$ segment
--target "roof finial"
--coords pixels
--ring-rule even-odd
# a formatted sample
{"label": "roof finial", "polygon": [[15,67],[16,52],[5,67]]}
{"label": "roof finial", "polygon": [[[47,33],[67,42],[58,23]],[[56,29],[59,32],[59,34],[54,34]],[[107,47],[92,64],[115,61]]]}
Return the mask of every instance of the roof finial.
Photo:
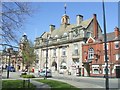
{"label": "roof finial", "polygon": [[66,2],[64,6],[65,12],[66,15],[66,10],[67,6],[66,8]]}

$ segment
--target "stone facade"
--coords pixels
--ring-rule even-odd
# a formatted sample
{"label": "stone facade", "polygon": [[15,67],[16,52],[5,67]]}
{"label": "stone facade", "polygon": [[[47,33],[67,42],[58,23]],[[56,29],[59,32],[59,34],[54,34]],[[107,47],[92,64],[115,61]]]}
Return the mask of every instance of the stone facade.
{"label": "stone facade", "polygon": [[[98,23],[97,19],[96,14],[93,14],[93,17],[87,20],[83,20],[83,16],[81,15],[77,15],[76,20],[78,21],[74,24],[70,24],[70,19],[68,15],[64,14],[62,17],[61,22],[61,24],[59,28],[57,29],[56,30],[55,25],[50,25],[50,31],[48,32],[44,32],[41,36],[36,38],[35,41],[35,50],[37,57],[37,58],[39,65],[39,69],[44,69],[46,66],[46,59],[47,61],[47,67],[53,71],[53,72],[56,71],[60,73],[69,74],[67,73],[74,75],[82,75],[82,70],[83,66],[82,61],[82,44],[84,44],[89,37],[94,37],[92,38],[101,37],[102,35],[102,31]],[[96,33],[93,33],[94,32]]]}

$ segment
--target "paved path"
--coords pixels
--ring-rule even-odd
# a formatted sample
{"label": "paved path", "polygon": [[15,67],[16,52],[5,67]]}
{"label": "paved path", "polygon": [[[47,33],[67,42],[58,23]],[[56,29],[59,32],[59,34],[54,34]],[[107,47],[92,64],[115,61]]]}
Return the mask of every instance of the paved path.
{"label": "paved path", "polygon": [[51,88],[49,85],[36,81],[32,79],[31,78],[31,83],[36,86],[37,89],[35,90],[39,90],[40,88],[40,90],[44,88],[44,90],[50,90]]}

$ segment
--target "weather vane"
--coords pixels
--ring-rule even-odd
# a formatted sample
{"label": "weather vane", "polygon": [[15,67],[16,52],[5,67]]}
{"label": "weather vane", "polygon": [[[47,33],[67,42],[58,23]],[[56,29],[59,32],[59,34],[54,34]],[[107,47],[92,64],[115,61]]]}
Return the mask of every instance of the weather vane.
{"label": "weather vane", "polygon": [[66,15],[66,10],[67,6],[66,8],[66,2],[64,6],[65,12]]}

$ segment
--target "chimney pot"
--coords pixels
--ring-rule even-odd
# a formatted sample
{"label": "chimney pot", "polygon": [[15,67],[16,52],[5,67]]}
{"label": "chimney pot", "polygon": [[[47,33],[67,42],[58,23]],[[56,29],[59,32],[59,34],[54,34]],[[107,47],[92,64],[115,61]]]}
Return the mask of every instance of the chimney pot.
{"label": "chimney pot", "polygon": [[49,25],[50,29],[50,31],[51,33],[54,29],[55,31],[55,25]]}
{"label": "chimney pot", "polygon": [[115,32],[114,30],[115,34],[115,37],[118,37],[120,34],[119,28],[117,27],[115,27]]}
{"label": "chimney pot", "polygon": [[77,20],[76,18],[77,24],[78,27],[80,24],[83,20],[83,16],[81,15],[76,15]]}

